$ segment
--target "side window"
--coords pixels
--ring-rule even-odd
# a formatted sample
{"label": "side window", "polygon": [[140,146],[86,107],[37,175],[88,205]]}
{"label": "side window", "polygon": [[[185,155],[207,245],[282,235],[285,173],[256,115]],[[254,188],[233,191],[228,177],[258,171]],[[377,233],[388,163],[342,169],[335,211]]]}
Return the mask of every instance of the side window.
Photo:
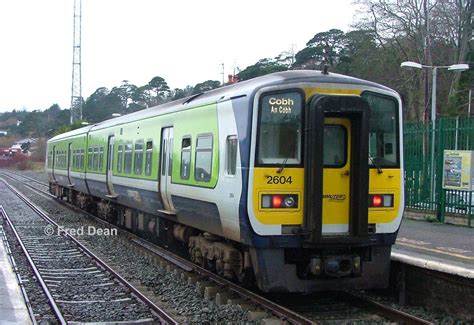
{"label": "side window", "polygon": [[94,147],[93,162],[93,168],[96,172],[98,168],[98,154],[99,150],[98,146],[96,146]]}
{"label": "side window", "polygon": [[117,172],[120,173],[122,172],[122,168],[123,152],[123,145],[119,144],[121,145],[118,145],[117,165]]}
{"label": "side window", "polygon": [[191,149],[191,137],[185,137],[182,139],[181,150],[181,162],[180,173],[181,179],[189,179],[190,175],[190,171]]}
{"label": "side window", "polygon": [[142,174],[143,162],[143,142],[137,142],[136,144],[135,142],[134,161],[134,174],[140,175]]}
{"label": "side window", "polygon": [[90,147],[88,149],[88,170],[91,170],[92,168],[93,151],[93,149],[94,148]]}
{"label": "side window", "polygon": [[226,174],[230,176],[234,176],[236,175],[237,153],[237,147],[238,143],[237,136],[233,135],[234,136],[228,136],[226,142]]}
{"label": "side window", "polygon": [[152,141],[148,141],[146,144],[146,149],[145,168],[145,174],[146,176],[150,176],[152,172],[152,159],[153,149],[153,145]]}
{"label": "side window", "polygon": [[128,174],[130,174],[132,170],[132,143],[128,143],[125,145],[124,164],[124,172]]}
{"label": "side window", "polygon": [[102,145],[99,149],[99,170],[102,170],[103,168],[104,152],[104,148]]}
{"label": "side window", "polygon": [[212,135],[201,135],[197,137],[196,153],[195,158],[195,180],[205,182],[209,182],[211,178],[212,156],[212,147],[213,139]]}

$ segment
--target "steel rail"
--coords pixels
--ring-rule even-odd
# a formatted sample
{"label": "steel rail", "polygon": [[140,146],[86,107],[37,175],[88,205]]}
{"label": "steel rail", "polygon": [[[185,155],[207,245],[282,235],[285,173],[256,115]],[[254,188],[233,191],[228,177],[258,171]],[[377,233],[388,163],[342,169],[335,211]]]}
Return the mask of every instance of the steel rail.
{"label": "steel rail", "polygon": [[[70,239],[82,249],[85,253],[89,255],[101,266],[108,271],[133,293],[136,297],[148,306],[152,310],[162,323],[176,325],[179,323],[175,320],[157,305],[144,295],[129,282],[114,270],[106,263],[97,256],[90,250],[75,238],[66,232],[64,236]],[[61,227],[43,211],[16,189],[3,179],[1,179],[8,188],[13,192],[33,210],[41,217],[48,222],[57,228]]]}
{"label": "steel rail", "polygon": [[4,209],[2,205],[0,205],[0,213],[9,226],[13,232],[22,250],[25,255],[30,266],[42,289],[46,296],[52,308],[54,313],[58,319],[60,323],[65,325],[67,323],[62,314],[46,284],[38,270],[23,242],[10,218]]}
{"label": "steel rail", "polygon": [[43,186],[48,187],[49,185],[49,184],[38,180],[28,176],[23,175],[19,173],[14,172],[10,170],[6,171],[7,170],[1,170],[0,172],[8,175],[9,173],[16,176],[21,177],[28,180],[36,183]]}
{"label": "steel rail", "polygon": [[363,305],[381,315],[384,317],[401,324],[420,324],[418,325],[434,324],[431,322],[426,320],[394,308],[388,306],[373,300],[372,299],[355,294],[346,292],[347,296],[358,305]]}
{"label": "steel rail", "polygon": [[[245,299],[253,300],[279,317],[283,318],[293,324],[315,324],[311,320],[269,300],[254,293],[199,266],[169,251],[147,241],[131,233],[120,228],[116,228],[120,231],[131,237],[133,242],[147,250],[155,255],[157,255],[187,272],[193,271],[200,275],[204,276],[216,284],[227,287],[241,297]],[[433,324],[425,320],[382,304],[367,298],[347,292],[346,293],[356,304],[363,305],[388,319],[405,324]],[[79,209],[82,213],[86,213],[91,217],[109,226],[116,227],[116,226],[87,212]],[[24,184],[36,191],[47,194],[51,197],[56,198],[51,194],[38,189],[28,184]],[[72,208],[77,209],[77,207],[63,201],[58,201]]]}
{"label": "steel rail", "polygon": [[14,258],[5,232],[2,224],[0,224],[0,229],[1,239],[5,248],[9,261],[14,272],[19,285],[24,300],[30,317],[30,319],[33,325],[37,325],[37,322],[35,318],[31,303],[25,288],[25,282],[22,278],[16,262]]}
{"label": "steel rail", "polygon": [[292,324],[314,324],[314,322],[309,319],[278,304],[271,301],[248,290],[201,267],[156,245],[150,243],[140,238],[134,238],[132,241],[154,254],[160,256],[165,255],[169,256],[165,259],[188,272],[191,268],[196,273],[207,278],[217,284],[226,287],[238,295],[242,298],[252,300],[273,313],[276,316],[282,318]]}
{"label": "steel rail", "polygon": [[[93,218],[109,226],[115,227],[120,231],[131,237],[133,242],[150,252],[162,258],[187,272],[193,271],[198,274],[206,277],[216,284],[227,287],[242,298],[252,300],[256,302],[273,313],[276,316],[284,319],[293,324],[313,324],[314,322],[288,309],[250,291],[205,269],[158,246],[150,243],[131,233],[116,227],[116,225],[112,224],[89,213],[79,210],[83,213],[86,213]],[[24,184],[36,191],[47,194],[54,198],[55,196],[33,187],[32,185]],[[78,208],[62,201],[58,202],[63,203],[70,207],[77,209]]]}

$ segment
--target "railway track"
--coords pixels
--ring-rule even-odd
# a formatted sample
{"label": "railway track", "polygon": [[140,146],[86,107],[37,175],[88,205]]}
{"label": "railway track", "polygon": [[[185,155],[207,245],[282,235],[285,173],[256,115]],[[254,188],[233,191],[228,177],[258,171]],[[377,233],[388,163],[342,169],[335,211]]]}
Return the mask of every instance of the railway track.
{"label": "railway track", "polygon": [[73,237],[66,233],[60,234],[60,226],[51,219],[38,207],[31,202],[21,193],[4,181],[4,183],[30,210],[29,212],[10,216],[1,205],[0,212],[9,230],[14,236],[16,241],[25,255],[29,265],[41,287],[58,322],[64,324],[72,322],[129,321],[135,323],[149,323],[155,319],[162,323],[177,324],[177,322],[112,269],[92,252]]}
{"label": "railway track", "polygon": [[[184,281],[196,285],[196,289],[207,299],[211,299],[220,304],[226,303],[235,304],[248,311],[249,320],[268,319],[281,321],[292,324],[307,324],[318,323],[341,318],[341,310],[325,311],[326,315],[322,312],[315,316],[314,309],[318,310],[317,302],[311,302],[307,309],[295,307],[282,301],[276,302],[255,293],[245,289],[202,268],[189,261],[122,229],[118,228],[120,232],[145,251],[149,258],[154,260],[159,259],[159,264],[169,272],[174,273]],[[376,321],[385,322],[389,321],[407,324],[430,324],[430,322],[385,305],[379,303],[360,295],[355,295],[347,293],[340,293],[344,298],[345,307],[340,307],[349,310],[354,307],[361,311],[356,316],[349,314],[338,320],[346,322],[356,319],[363,321]],[[115,227],[115,226],[92,215],[88,214],[91,218],[107,227]],[[52,196],[48,193],[30,184],[25,184],[34,191]],[[31,181],[23,175],[14,175],[16,180],[22,182],[18,177]],[[57,201],[71,208],[78,209],[61,200]],[[308,305],[308,302],[300,301],[300,305]]]}

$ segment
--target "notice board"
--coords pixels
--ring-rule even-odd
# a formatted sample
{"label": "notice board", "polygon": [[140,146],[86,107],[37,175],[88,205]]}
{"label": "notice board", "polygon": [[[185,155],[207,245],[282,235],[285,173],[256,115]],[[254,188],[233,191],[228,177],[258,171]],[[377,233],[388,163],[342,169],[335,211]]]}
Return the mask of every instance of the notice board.
{"label": "notice board", "polygon": [[443,188],[448,189],[470,191],[474,191],[474,151],[462,150],[444,150],[443,171]]}

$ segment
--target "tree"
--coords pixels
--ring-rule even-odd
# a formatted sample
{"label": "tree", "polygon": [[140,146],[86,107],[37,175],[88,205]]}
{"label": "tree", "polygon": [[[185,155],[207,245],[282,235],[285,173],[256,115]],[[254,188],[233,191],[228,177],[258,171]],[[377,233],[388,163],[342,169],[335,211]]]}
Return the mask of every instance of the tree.
{"label": "tree", "polygon": [[213,89],[218,88],[222,85],[221,84],[219,81],[213,80],[207,80],[207,81],[200,83],[196,84],[193,89],[192,94],[196,94],[208,91]]}
{"label": "tree", "polygon": [[336,29],[331,29],[330,31],[317,33],[312,39],[307,42],[307,47],[296,54],[293,68],[297,68],[314,69],[322,66],[326,59],[329,66],[334,66],[338,64],[340,53],[344,47],[345,35],[343,31]]}
{"label": "tree", "polygon": [[[469,52],[468,43],[471,37],[472,28],[471,24],[472,12],[472,4],[470,0],[466,1],[462,0],[450,1],[441,0],[434,2],[427,0],[406,0],[402,1],[390,0],[359,0],[358,2],[364,9],[356,26],[360,29],[370,30],[375,33],[377,45],[383,49],[387,59],[393,62],[414,61],[429,65],[448,65],[466,61]],[[392,76],[408,99],[407,103],[410,118],[421,119],[423,115],[429,108],[429,100],[431,92],[429,79],[432,72],[426,69],[422,71],[410,71]],[[438,106],[442,107],[446,106],[447,98],[454,95],[459,85],[460,76],[459,72],[454,73],[450,72],[439,76]]]}
{"label": "tree", "polygon": [[146,89],[152,92],[151,97],[150,95],[152,101],[150,106],[154,105],[158,105],[164,102],[168,97],[170,93],[170,89],[166,81],[162,77],[156,76],[147,84]]}
{"label": "tree", "polygon": [[237,75],[240,81],[251,79],[260,76],[275,72],[284,71],[288,70],[288,67],[284,65],[279,63],[272,59],[266,58],[267,59],[262,59],[253,65],[250,66],[241,71]]}

